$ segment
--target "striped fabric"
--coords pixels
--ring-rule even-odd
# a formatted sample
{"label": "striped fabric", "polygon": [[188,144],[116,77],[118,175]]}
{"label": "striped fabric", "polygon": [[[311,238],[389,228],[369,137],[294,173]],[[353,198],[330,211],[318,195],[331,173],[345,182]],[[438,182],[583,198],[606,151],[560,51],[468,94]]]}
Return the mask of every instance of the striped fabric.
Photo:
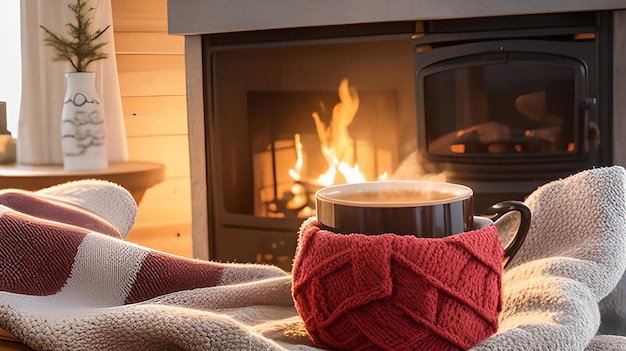
{"label": "striped fabric", "polygon": [[[118,220],[117,228],[108,222],[106,206],[94,206],[99,214],[63,201],[69,189],[79,189],[80,181],[64,186],[36,193],[14,190],[0,191],[0,325],[32,348],[38,350],[208,350],[266,350],[281,349],[278,344],[249,330],[249,326],[226,314],[217,313],[230,309],[244,311],[255,306],[272,305],[276,308],[246,316],[246,322],[258,320],[262,322],[281,316],[296,317],[290,293],[290,276],[273,266],[224,264],[190,259],[159,252],[121,240],[130,226]],[[103,193],[116,197],[131,196],[122,189],[110,183],[90,181],[82,183],[82,187],[95,187],[90,191],[80,190],[96,202]],[[126,208],[129,220],[134,220],[135,208]],[[115,212],[120,207],[108,207]],[[134,202],[123,200],[127,205]]]}

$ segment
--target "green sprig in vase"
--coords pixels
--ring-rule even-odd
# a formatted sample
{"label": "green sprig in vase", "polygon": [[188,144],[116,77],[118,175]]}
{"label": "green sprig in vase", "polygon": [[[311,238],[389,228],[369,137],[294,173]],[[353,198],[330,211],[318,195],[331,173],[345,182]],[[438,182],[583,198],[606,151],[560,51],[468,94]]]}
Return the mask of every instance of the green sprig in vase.
{"label": "green sprig in vase", "polygon": [[110,27],[108,26],[102,30],[91,31],[91,26],[93,18],[88,15],[96,8],[88,6],[89,0],[78,0],[67,5],[74,15],[75,22],[66,24],[70,38],[64,38],[41,26],[46,35],[44,42],[54,50],[53,61],[68,61],[76,72],[66,73],[66,91],[61,116],[61,142],[63,154],[64,170],[89,170],[106,169],[108,165],[108,160],[106,140],[106,130],[104,110],[95,87],[96,72],[87,72],[87,67],[94,62],[108,57],[100,51],[107,42],[98,42],[98,38]]}

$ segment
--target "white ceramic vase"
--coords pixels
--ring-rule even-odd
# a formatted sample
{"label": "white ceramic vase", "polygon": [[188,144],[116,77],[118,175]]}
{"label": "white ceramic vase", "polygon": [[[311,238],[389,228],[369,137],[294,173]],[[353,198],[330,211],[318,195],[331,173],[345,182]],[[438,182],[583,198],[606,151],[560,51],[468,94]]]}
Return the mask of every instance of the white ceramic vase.
{"label": "white ceramic vase", "polygon": [[64,170],[91,170],[106,169],[108,165],[104,109],[95,88],[95,72],[76,72],[65,74],[67,84],[62,113],[61,136]]}

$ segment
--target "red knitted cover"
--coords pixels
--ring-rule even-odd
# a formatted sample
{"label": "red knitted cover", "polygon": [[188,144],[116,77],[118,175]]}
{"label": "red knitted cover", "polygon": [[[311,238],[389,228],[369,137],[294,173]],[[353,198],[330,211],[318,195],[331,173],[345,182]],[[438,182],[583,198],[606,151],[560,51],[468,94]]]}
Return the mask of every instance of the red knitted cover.
{"label": "red knitted cover", "polygon": [[467,350],[496,332],[501,305],[501,285],[503,250],[496,228],[492,225],[485,228],[440,239],[428,239],[390,234],[371,236],[358,234],[342,235],[319,229],[317,222],[313,218],[304,222],[300,230],[300,236],[293,269],[293,294],[296,306],[314,343],[320,347],[338,350]]}

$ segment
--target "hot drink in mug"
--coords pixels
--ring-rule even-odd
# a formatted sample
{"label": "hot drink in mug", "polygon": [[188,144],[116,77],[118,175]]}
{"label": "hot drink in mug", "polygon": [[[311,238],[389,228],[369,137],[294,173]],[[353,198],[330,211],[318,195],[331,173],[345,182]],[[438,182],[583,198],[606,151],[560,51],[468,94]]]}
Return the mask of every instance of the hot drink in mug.
{"label": "hot drink in mug", "polygon": [[506,201],[495,204],[487,209],[478,217],[474,216],[473,190],[469,187],[453,183],[411,180],[391,180],[337,185],[323,188],[317,191],[316,198],[317,220],[321,228],[337,233],[344,234],[357,233],[371,235],[390,233],[401,235],[412,235],[424,238],[440,238],[473,230],[492,223],[511,211],[517,211],[520,215],[519,227],[514,235],[500,235],[504,237],[512,237],[511,241],[505,248],[505,263],[513,257],[523,242],[530,225],[530,210],[520,201]]}

